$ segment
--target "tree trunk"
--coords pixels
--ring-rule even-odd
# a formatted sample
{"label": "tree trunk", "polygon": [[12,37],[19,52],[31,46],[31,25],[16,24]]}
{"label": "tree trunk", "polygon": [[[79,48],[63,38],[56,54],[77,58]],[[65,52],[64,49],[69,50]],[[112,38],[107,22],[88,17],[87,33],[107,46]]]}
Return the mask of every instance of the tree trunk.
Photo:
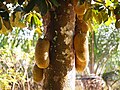
{"label": "tree trunk", "polygon": [[[44,71],[45,78],[43,82],[44,83],[43,88],[43,90],[75,90],[75,57],[73,47],[73,37],[75,25],[75,16],[73,7],[70,1],[71,0],[58,0],[58,1],[60,4],[60,6],[53,11],[50,11],[50,17],[48,14],[49,19],[45,21],[47,21],[46,25],[48,24],[45,38],[49,39],[50,43],[50,64],[48,68]],[[48,22],[49,21],[51,22]]]}

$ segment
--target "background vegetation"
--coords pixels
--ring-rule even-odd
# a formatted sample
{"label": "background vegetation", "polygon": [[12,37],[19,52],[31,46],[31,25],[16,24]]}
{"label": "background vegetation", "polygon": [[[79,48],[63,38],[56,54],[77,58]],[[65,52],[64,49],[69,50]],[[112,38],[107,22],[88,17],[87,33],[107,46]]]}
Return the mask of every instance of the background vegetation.
{"label": "background vegetation", "polygon": [[[25,16],[27,17],[25,18],[27,23],[29,22],[29,29],[23,28],[23,29],[17,27],[13,28],[13,31],[9,33],[6,31],[0,31],[0,41],[0,89],[5,90],[20,90],[18,89],[25,90],[37,90],[41,88],[39,84],[34,83],[32,77],[32,69],[34,65],[34,54],[36,42],[39,36],[39,35],[34,32],[36,30],[30,30],[30,29],[34,29],[34,24],[37,29],[41,27],[38,26],[42,26],[41,19],[36,13],[32,12],[31,12]],[[115,23],[112,23],[113,19],[114,21],[115,19],[110,17],[114,17],[115,16],[111,14],[114,10],[110,10],[111,2],[114,1],[116,6],[118,1],[114,0],[105,0],[110,2],[106,3],[105,7],[104,7],[105,9],[100,10],[100,9],[105,5],[96,6],[97,4],[91,7],[95,9],[89,14],[96,14],[97,17],[93,16],[91,23],[92,27],[93,30],[94,28],[93,35],[91,31],[89,34],[89,42],[90,60],[94,59],[94,64],[93,66],[95,74],[101,76],[105,81],[107,85],[108,86],[109,86],[114,90],[119,90],[120,88],[120,28],[118,29],[115,28]],[[99,15],[103,15],[104,10],[107,11],[109,15],[107,17],[108,21],[108,23],[106,19],[105,21],[106,17],[99,18]],[[86,70],[82,75],[89,75],[90,73],[90,63]],[[44,6],[42,10],[46,9],[45,13],[43,10],[42,14],[44,14],[47,12],[47,8]],[[91,48],[92,46],[91,42],[94,41],[94,48]],[[16,5],[11,7],[12,8],[16,8],[18,4],[14,4]],[[91,20],[91,17],[87,16],[87,19]],[[94,53],[94,58],[92,58],[92,53]],[[40,35],[41,33],[40,29],[38,30]],[[97,2],[101,4],[103,2]],[[16,11],[18,13],[19,11],[20,10]],[[28,16],[31,18],[27,18]],[[104,21],[104,24],[102,24],[103,22]],[[25,22],[24,19],[23,22]],[[94,38],[91,37],[94,36]],[[81,74],[78,75],[81,76]],[[116,7],[111,7],[114,8]]]}
{"label": "background vegetation", "polygon": [[1,34],[0,37],[0,42],[1,40],[0,47],[0,89],[5,90],[20,90],[18,89],[25,90],[38,90],[38,89],[40,85],[37,85],[33,82],[32,77],[32,68],[34,64],[34,50],[36,42],[38,38],[38,34],[36,34],[33,32],[29,30],[22,30],[18,28],[15,28],[12,33],[10,33],[7,35]]}
{"label": "background vegetation", "polygon": [[[32,79],[32,68],[34,64],[34,54],[36,42],[39,36],[35,33],[34,32],[27,29],[26,30],[18,28],[14,28],[14,29],[11,34],[10,32],[8,35],[1,34],[0,37],[0,42],[1,40],[0,47],[0,89],[5,90],[16,90],[20,89],[27,90],[38,90],[39,87],[40,89],[40,84],[35,84]],[[120,42],[119,44],[120,38],[120,31],[115,28],[113,23],[109,27],[104,25],[101,25],[98,29],[98,30],[94,32],[95,37],[94,40],[95,44],[94,46],[95,62],[94,69],[96,74],[102,76],[108,85],[112,86],[114,90],[117,88],[119,89],[120,75],[120,56],[119,58],[120,52]],[[90,55],[91,57],[91,34],[90,32],[90,37],[89,41]],[[90,74],[90,71],[89,66],[84,73],[85,74]]]}

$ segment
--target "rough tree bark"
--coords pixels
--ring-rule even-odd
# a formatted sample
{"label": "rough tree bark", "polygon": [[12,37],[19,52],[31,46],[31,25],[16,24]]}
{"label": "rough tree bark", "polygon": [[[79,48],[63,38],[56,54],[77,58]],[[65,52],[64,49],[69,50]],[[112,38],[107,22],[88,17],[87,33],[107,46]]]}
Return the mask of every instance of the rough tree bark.
{"label": "rough tree bark", "polygon": [[[73,39],[75,24],[75,15],[72,3],[71,4],[70,0],[58,0],[60,6],[53,11],[50,11],[49,16],[48,14],[48,18],[46,26],[48,24],[46,33],[45,38],[49,39],[50,43],[50,64],[48,68],[44,71],[45,78],[43,82],[44,83],[43,88],[43,90],[75,90],[75,57],[73,47]],[[49,21],[51,22],[48,23],[48,21]],[[44,23],[46,23],[45,21]]]}

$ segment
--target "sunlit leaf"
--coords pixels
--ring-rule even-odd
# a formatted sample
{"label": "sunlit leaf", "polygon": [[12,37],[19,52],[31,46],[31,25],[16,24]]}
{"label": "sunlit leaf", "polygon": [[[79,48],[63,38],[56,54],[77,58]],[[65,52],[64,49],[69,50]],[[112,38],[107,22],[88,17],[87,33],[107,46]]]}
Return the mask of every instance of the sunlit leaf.
{"label": "sunlit leaf", "polygon": [[38,19],[40,18],[36,16],[36,14],[33,15],[34,21],[36,26],[42,26],[42,23],[40,19]]}
{"label": "sunlit leaf", "polygon": [[42,32],[40,27],[38,27],[35,29],[35,33],[36,31],[39,35],[40,37],[42,34]]}
{"label": "sunlit leaf", "polygon": [[102,22],[102,16],[100,12],[98,13],[97,14],[94,10],[92,13],[92,15],[94,20],[99,24],[103,23]]}
{"label": "sunlit leaf", "polygon": [[26,15],[26,19],[25,17],[26,22],[30,23],[31,21],[31,17],[33,16],[32,13],[28,13],[30,14]]}
{"label": "sunlit leaf", "polygon": [[106,6],[107,7],[111,5],[113,3],[109,0],[105,0]]}
{"label": "sunlit leaf", "polygon": [[105,22],[105,25],[108,26],[113,22],[115,22],[115,21],[114,17],[110,17],[109,16],[108,21]]}

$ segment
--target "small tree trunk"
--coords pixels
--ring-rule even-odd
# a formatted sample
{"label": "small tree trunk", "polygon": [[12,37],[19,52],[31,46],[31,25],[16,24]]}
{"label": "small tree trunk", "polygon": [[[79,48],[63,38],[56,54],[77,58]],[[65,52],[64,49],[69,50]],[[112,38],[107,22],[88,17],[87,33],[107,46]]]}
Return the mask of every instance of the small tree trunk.
{"label": "small tree trunk", "polygon": [[92,44],[91,48],[92,50],[91,55],[90,68],[90,73],[93,74],[94,72],[94,31],[92,29],[92,40],[91,44],[92,42],[91,46]]}
{"label": "small tree trunk", "polygon": [[46,69],[45,70],[44,75],[45,73],[45,78],[43,82],[44,83],[43,88],[43,90],[75,90],[75,60],[73,48],[73,37],[75,25],[75,16],[73,7],[69,0],[67,1],[68,0],[62,1],[64,0],[59,0],[57,1],[61,4],[60,5],[59,7],[55,9],[55,11],[50,12],[50,22],[47,28],[46,37],[47,38],[50,40],[50,64],[48,68]]}

